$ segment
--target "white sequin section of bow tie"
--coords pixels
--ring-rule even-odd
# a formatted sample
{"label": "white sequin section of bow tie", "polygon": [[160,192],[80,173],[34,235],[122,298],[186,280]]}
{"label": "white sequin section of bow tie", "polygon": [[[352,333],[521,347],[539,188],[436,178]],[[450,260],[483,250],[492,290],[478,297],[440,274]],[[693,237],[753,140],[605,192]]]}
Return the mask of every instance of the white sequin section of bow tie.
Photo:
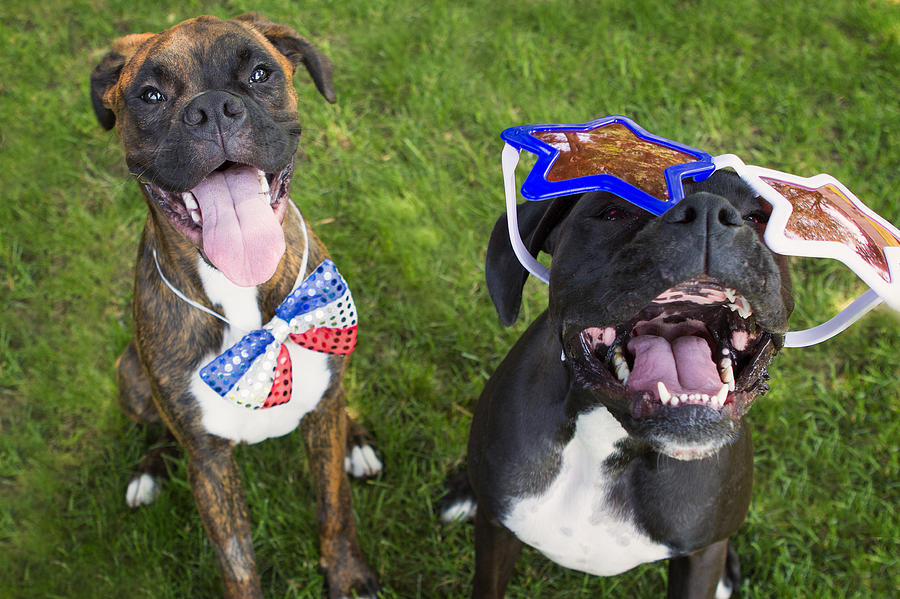
{"label": "white sequin section of bow tie", "polygon": [[357,316],[351,293],[331,260],[325,260],[288,296],[276,310],[276,316],[261,329],[250,332],[237,343],[206,365],[200,372],[201,378],[220,395],[240,405],[254,409],[271,407],[289,400],[292,382],[290,356],[283,344],[289,339],[305,348],[330,354],[347,355],[355,349],[357,322]]}

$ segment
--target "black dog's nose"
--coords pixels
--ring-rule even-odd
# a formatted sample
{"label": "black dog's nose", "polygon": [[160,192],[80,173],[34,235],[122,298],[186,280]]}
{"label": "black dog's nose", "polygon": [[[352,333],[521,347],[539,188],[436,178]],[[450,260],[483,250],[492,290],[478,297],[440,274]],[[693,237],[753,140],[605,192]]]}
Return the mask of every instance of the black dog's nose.
{"label": "black dog's nose", "polygon": [[236,95],[223,91],[208,91],[198,95],[192,99],[186,107],[183,114],[183,120],[192,134],[203,139],[217,140],[221,137],[227,137],[234,133],[243,124],[245,117],[245,107],[243,101]]}
{"label": "black dog's nose", "polygon": [[689,234],[711,236],[728,232],[734,232],[744,224],[740,212],[726,199],[720,196],[704,192],[700,192],[687,197],[660,217],[666,224],[684,227]]}

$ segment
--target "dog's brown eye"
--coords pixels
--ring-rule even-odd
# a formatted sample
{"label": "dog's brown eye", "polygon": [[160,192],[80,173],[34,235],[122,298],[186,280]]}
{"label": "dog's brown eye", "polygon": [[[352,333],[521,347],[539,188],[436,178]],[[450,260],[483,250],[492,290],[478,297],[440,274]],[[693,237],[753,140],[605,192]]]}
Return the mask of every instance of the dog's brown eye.
{"label": "dog's brown eye", "polygon": [[249,78],[249,83],[251,84],[260,83],[266,81],[269,77],[270,71],[261,65],[257,65],[251,74]]}
{"label": "dog's brown eye", "polygon": [[165,95],[159,90],[155,88],[151,87],[146,87],[142,92],[140,96],[141,100],[148,104],[157,104],[165,101],[166,99]]}

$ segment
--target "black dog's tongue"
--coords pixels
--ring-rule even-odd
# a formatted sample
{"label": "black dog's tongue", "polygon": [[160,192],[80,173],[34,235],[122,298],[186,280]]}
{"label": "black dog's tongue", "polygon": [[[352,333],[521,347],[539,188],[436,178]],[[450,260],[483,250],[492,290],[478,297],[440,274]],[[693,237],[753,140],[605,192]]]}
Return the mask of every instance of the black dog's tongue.
{"label": "black dog's tongue", "polygon": [[200,207],[202,218],[203,251],[212,264],[236,285],[248,287],[258,285],[272,277],[285,250],[285,242],[282,228],[270,205],[271,199],[267,182],[258,170],[249,166],[238,166],[222,171],[214,171],[192,190]]}
{"label": "black dog's tongue", "polygon": [[627,390],[656,391],[658,382],[663,382],[668,390],[674,393],[693,393],[715,395],[723,385],[716,365],[713,361],[709,344],[701,337],[688,335],[676,337],[670,341],[663,337],[651,335],[637,335],[628,342],[628,349],[635,357],[634,364],[627,381]]}

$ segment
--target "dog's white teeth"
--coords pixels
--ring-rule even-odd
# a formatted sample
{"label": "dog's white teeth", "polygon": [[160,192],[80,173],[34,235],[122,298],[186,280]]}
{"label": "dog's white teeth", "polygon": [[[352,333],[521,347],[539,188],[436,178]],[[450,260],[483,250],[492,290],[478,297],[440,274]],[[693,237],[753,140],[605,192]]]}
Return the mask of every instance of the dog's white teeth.
{"label": "dog's white teeth", "polygon": [[727,399],[728,389],[728,385],[723,383],[722,387],[716,394],[712,395],[705,393],[671,393],[663,381],[657,381],[657,390],[660,401],[663,405],[676,407],[680,405],[704,405],[714,409],[718,409],[722,407]]}
{"label": "dog's white teeth", "polygon": [[744,319],[749,318],[753,312],[749,303],[744,297],[738,297],[726,306],[731,310],[738,312],[739,316]]}
{"label": "dog's white teeth", "polygon": [[192,220],[196,224],[200,224],[202,219],[199,210],[199,205],[195,197],[192,192],[183,192],[181,198]]}
{"label": "dog's white teeth", "polygon": [[182,195],[182,199],[186,207],[189,211],[198,210],[199,206],[194,195],[190,192],[183,192]]}
{"label": "dog's white teeth", "polygon": [[711,403],[713,407],[720,408],[725,404],[729,390],[729,385],[724,382],[722,386],[716,395],[712,397]]}
{"label": "dog's white teeth", "polygon": [[260,194],[269,195],[270,189],[266,176],[265,172],[261,170],[257,170],[257,176],[260,190]]}
{"label": "dog's white teeth", "polygon": [[613,361],[613,365],[618,379],[624,384],[626,384],[631,372],[625,359],[621,345],[617,345],[614,350]]}
{"label": "dog's white teeth", "polygon": [[730,310],[738,312],[739,316],[745,319],[749,318],[753,312],[749,302],[734,289],[730,288],[725,288],[723,292],[728,302],[726,305]]}
{"label": "dog's white teeth", "polygon": [[723,383],[725,383],[731,391],[735,391],[735,381],[732,362],[730,357],[723,357],[719,365],[720,377]]}
{"label": "dog's white teeth", "polygon": [[663,381],[658,381],[657,386],[658,393],[660,400],[664,405],[668,405],[673,398],[665,385]]}

